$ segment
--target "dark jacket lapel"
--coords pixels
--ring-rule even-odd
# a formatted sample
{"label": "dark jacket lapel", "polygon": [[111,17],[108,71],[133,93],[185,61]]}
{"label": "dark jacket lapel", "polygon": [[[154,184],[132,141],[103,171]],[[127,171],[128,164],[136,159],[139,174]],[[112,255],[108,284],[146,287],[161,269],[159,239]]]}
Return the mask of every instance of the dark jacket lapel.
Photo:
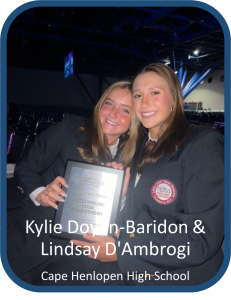
{"label": "dark jacket lapel", "polygon": [[128,190],[126,198],[127,205],[126,203],[127,214],[129,217],[128,219],[132,220],[133,218],[133,208],[134,190],[137,172],[137,170],[141,156],[144,145],[147,140],[147,135],[140,144],[137,149],[133,158],[131,167],[130,172],[131,176],[130,178]]}

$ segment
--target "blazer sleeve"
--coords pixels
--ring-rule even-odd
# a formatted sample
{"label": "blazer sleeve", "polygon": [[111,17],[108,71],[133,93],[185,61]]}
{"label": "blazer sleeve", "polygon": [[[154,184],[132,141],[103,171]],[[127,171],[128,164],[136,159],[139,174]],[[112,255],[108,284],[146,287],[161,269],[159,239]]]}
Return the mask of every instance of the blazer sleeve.
{"label": "blazer sleeve", "polygon": [[36,137],[35,141],[30,150],[29,154],[18,162],[15,169],[15,177],[19,186],[23,187],[25,197],[29,196],[29,194],[39,187],[48,185],[44,181],[42,176],[43,172],[47,170],[53,163],[59,154],[60,149],[62,146],[65,135],[70,126],[71,121],[73,116],[67,114],[63,119],[61,123],[56,125],[53,125]]}
{"label": "blazer sleeve", "polygon": [[[206,130],[194,137],[190,144],[182,153],[183,158],[178,172],[183,172],[182,181],[183,188],[182,205],[182,209],[178,211],[176,220],[170,216],[166,217],[167,224],[176,224],[185,223],[187,226],[187,234],[177,232],[173,234],[168,232],[166,234],[154,233],[150,233],[136,234],[132,237],[124,236],[117,244],[117,254],[119,266],[122,272],[135,271],[142,272],[169,271],[193,267],[204,263],[216,255],[221,246],[224,234],[224,151],[223,138],[221,134],[212,130]],[[178,252],[180,246],[189,246],[189,254],[186,247],[184,253],[187,255],[183,258],[177,255],[170,255],[166,253],[166,249],[164,249],[164,254],[150,255],[151,243],[161,249],[161,246],[174,246]],[[142,255],[138,253],[134,254],[134,246],[146,246],[148,250],[147,254],[143,251]],[[150,212],[146,211],[143,216],[146,220],[144,225],[153,222]],[[197,223],[204,232],[199,233],[199,229],[195,228]],[[157,221],[162,223],[164,218]],[[173,247],[169,250],[172,254]],[[129,252],[129,247],[132,252]],[[125,248],[127,251],[123,252]]]}

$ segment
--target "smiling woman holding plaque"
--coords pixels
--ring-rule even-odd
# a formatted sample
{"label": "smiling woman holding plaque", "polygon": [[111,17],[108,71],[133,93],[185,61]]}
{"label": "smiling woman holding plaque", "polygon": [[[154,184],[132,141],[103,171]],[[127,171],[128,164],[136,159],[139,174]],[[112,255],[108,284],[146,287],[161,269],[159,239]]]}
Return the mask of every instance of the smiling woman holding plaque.
{"label": "smiling woman holding plaque", "polygon": [[[219,132],[206,128],[189,124],[184,117],[182,90],[179,80],[173,70],[164,65],[154,63],[144,68],[135,78],[133,84],[133,106],[137,116],[148,132],[138,147],[134,156],[131,167],[131,175],[124,207],[121,212],[120,225],[120,235],[118,241],[109,236],[101,236],[88,233],[82,234],[87,241],[73,239],[70,244],[77,251],[81,247],[83,251],[83,256],[64,256],[60,259],[47,264],[41,272],[42,276],[36,280],[38,285],[69,285],[144,286],[194,286],[206,283],[216,275],[223,262],[222,242],[224,237],[224,142],[223,137]],[[65,280],[54,281],[55,274],[66,274]]]}
{"label": "smiling woman holding plaque", "polygon": [[[93,117],[91,121],[87,121],[83,118],[72,115],[66,115],[60,124],[52,126],[37,137],[27,157],[20,161],[17,165],[15,171],[15,176],[19,185],[24,190],[25,200],[25,204],[19,212],[15,219],[11,222],[8,228],[8,257],[9,263],[13,271],[23,280],[30,283],[33,283],[33,269],[42,264],[53,255],[41,255],[41,246],[43,242],[45,253],[49,250],[50,245],[66,245],[67,241],[51,237],[44,229],[44,222],[51,224],[56,210],[58,209],[58,203],[62,204],[65,200],[66,194],[63,188],[67,188],[67,182],[63,177],[67,160],[76,160],[100,165],[111,161],[115,161],[129,167],[136,148],[138,136],[138,125],[132,107],[131,83],[123,81],[113,84],[106,90],[95,107]],[[40,234],[35,234],[36,227],[41,229]],[[26,221],[28,225],[28,232],[26,232]]]}

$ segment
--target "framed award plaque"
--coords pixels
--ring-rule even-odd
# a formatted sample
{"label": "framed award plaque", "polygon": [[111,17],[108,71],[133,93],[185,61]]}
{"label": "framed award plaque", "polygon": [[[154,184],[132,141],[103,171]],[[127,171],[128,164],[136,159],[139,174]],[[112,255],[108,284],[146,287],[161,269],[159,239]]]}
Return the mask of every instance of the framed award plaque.
{"label": "framed award plaque", "polygon": [[105,166],[89,164],[89,163],[68,160],[67,163],[64,177],[68,185],[68,188],[63,187],[63,189],[66,194],[65,202],[59,202],[53,225],[60,224],[61,226],[61,233],[52,233],[53,236],[69,239],[81,239],[81,235],[86,232],[98,235],[109,235],[110,224],[114,224],[115,222],[118,206],[122,196],[122,192],[124,176],[124,171]]}

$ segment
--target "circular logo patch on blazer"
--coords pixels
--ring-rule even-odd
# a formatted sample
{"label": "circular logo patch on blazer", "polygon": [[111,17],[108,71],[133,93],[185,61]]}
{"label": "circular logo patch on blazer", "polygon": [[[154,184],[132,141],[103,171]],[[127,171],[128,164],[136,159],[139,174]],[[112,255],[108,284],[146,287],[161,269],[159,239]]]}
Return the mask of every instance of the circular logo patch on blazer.
{"label": "circular logo patch on blazer", "polygon": [[153,184],[151,188],[150,193],[153,199],[158,203],[162,205],[168,205],[175,201],[175,200],[177,196],[177,190],[175,185],[170,181],[166,179],[160,179]]}

